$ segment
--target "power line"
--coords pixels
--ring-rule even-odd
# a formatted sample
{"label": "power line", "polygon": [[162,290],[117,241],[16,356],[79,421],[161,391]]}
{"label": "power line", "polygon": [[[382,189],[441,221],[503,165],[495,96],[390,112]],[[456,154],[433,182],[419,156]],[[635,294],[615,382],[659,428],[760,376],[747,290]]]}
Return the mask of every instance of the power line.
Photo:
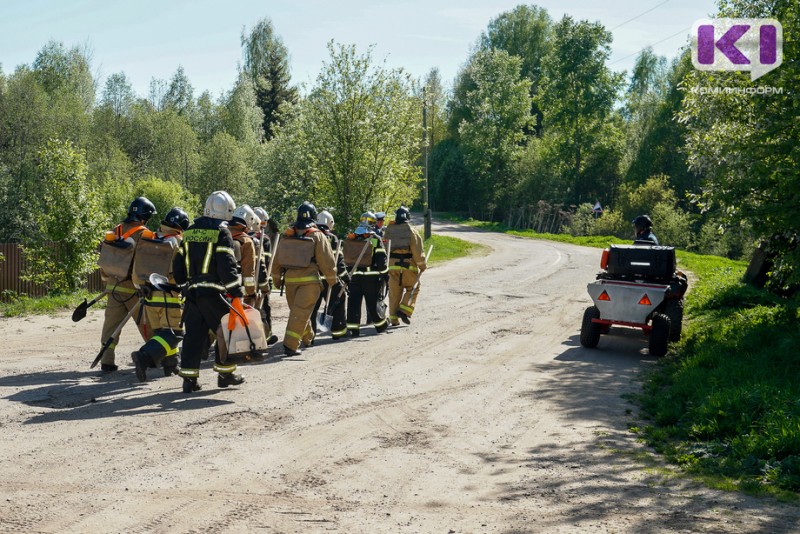
{"label": "power line", "polygon": [[611,29],[610,31],[613,31],[622,26],[630,22],[639,18],[644,15],[669,2],[671,0],[664,0],[664,1],[645,11],[625,21]]}
{"label": "power line", "polygon": [[647,48],[655,46],[692,29],[692,25],[682,30],[659,41],[650,44],[633,53],[626,56],[615,61],[610,63],[610,65],[613,65],[640,53]]}

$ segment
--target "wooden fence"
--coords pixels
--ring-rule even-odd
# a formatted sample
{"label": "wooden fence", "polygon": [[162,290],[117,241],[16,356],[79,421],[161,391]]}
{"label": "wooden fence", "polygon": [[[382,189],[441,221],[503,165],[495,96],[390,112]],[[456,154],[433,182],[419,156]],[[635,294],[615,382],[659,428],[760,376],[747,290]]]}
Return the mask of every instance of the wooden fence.
{"label": "wooden fence", "polygon": [[[11,300],[19,296],[41,297],[47,295],[47,289],[39,284],[23,281],[21,277],[26,268],[26,261],[22,250],[17,243],[0,243],[0,254],[3,258],[0,262],[0,300],[5,301]],[[101,292],[104,287],[98,269],[87,276],[85,287],[90,291]],[[56,264],[59,260],[58,255],[54,249],[53,260]]]}

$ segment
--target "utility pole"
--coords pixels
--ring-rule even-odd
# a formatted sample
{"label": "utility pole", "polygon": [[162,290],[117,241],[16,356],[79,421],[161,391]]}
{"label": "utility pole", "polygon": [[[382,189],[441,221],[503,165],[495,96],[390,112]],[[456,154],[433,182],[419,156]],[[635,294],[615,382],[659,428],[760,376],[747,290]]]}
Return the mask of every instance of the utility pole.
{"label": "utility pole", "polygon": [[423,86],[423,135],[424,157],[424,192],[423,197],[424,219],[424,239],[428,240],[431,236],[431,213],[429,205],[428,165],[428,156],[429,152],[427,138],[427,87]]}

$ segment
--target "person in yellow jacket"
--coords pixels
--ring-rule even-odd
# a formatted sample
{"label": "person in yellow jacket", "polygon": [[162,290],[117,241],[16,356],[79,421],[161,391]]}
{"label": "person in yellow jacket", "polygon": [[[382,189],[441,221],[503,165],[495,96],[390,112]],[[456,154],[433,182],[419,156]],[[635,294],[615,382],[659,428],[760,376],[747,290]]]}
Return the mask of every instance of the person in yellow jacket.
{"label": "person in yellow jacket", "polygon": [[[189,227],[190,221],[187,213],[179,207],[173,207],[162,220],[159,231],[154,234],[153,238],[144,237],[139,241],[134,262],[132,280],[144,295],[144,310],[145,322],[153,336],[140,349],[131,354],[135,366],[137,379],[142,382],[146,381],[146,370],[151,367],[155,368],[162,366],[165,377],[178,373],[178,346],[183,336],[183,329],[181,321],[182,309],[182,299],[172,273],[172,263],[182,240],[182,233]],[[157,289],[152,286],[148,280],[153,273],[165,276],[172,288]]]}
{"label": "person in yellow jacket", "polygon": [[423,242],[419,234],[410,224],[410,211],[402,205],[396,212],[394,221],[385,227],[384,240],[392,245],[389,261],[389,318],[391,326],[398,326],[401,319],[405,324],[410,324],[410,318],[414,311],[415,302],[419,293],[419,285],[412,296],[411,291],[417,282],[421,273],[427,268],[426,258],[423,249]]}
{"label": "person in yellow jacket", "polygon": [[315,221],[317,214],[315,206],[305,201],[298,209],[296,222],[282,234],[274,257],[271,275],[278,288],[285,291],[290,312],[283,341],[285,356],[299,355],[300,344],[308,348],[313,344],[315,335],[311,321],[312,312],[322,290],[321,275],[329,285],[333,286],[337,282],[335,257],[327,238],[316,226]]}
{"label": "person in yellow jacket", "polygon": [[[140,302],[138,292],[131,278],[136,246],[141,237],[152,238],[154,234],[144,225],[156,211],[154,204],[145,197],[136,197],[129,206],[127,217],[111,231],[107,232],[104,240],[101,244],[101,251],[98,263],[102,280],[106,283],[106,289],[109,295],[102,328],[101,343],[105,343],[132,309]],[[115,362],[115,348],[119,339],[118,335],[105,351],[100,361],[102,373],[110,373],[116,371],[118,367]],[[147,342],[149,338],[145,322],[141,320],[141,313],[134,312],[134,317],[143,339]]]}

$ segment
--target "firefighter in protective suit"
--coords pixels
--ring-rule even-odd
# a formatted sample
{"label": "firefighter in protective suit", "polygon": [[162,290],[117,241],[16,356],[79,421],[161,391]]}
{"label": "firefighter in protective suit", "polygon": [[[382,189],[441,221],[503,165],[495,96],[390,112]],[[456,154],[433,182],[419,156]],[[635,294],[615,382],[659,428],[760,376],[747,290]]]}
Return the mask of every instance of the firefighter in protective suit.
{"label": "firefighter in protective suit", "polygon": [[252,307],[255,303],[256,283],[256,248],[253,240],[248,234],[249,229],[258,225],[259,221],[255,213],[249,205],[244,204],[237,207],[228,226],[234,241],[234,250],[236,259],[240,266],[245,297],[244,302]]}
{"label": "firefighter in protective suit", "polygon": [[416,299],[419,293],[419,285],[412,296],[411,291],[417,282],[421,273],[425,271],[427,267],[422,238],[410,223],[410,211],[402,205],[396,212],[394,221],[387,226],[384,239],[392,243],[389,261],[389,321],[394,326],[399,325],[399,319],[408,324],[413,313]]}
{"label": "firefighter in protective suit", "polygon": [[281,235],[280,244],[276,251],[271,274],[278,288],[285,290],[290,312],[283,341],[285,356],[294,356],[299,354],[300,343],[309,348],[313,344],[315,335],[310,319],[322,287],[320,274],[330,286],[336,284],[336,268],[335,259],[328,240],[315,224],[317,213],[313,204],[305,202],[298,208],[296,222]]}
{"label": "firefighter in protective suit", "polygon": [[[111,231],[106,233],[105,239],[101,244],[101,252],[98,264],[109,295],[101,335],[101,344],[110,337],[132,309],[139,301],[139,296],[131,277],[136,245],[142,237],[153,238],[153,233],[144,226],[152,215],[156,215],[156,207],[146,197],[138,197],[131,202],[126,218]],[[117,335],[100,360],[102,373],[115,372],[119,368],[115,363],[115,348],[119,339]],[[148,336],[146,326],[141,319],[141,314],[134,313],[134,317],[143,339],[147,342]]]}
{"label": "firefighter in protective suit", "polygon": [[272,280],[268,273],[270,260],[272,253],[272,241],[274,236],[270,229],[270,221],[277,228],[263,207],[255,207],[254,212],[258,218],[258,225],[251,229],[251,236],[254,242],[257,256],[261,256],[258,278],[258,288],[255,307],[260,310],[268,345],[274,345],[278,340],[277,336],[273,334],[271,325],[272,321],[271,317],[270,294],[272,287]]}
{"label": "firefighter in protective suit", "polygon": [[[342,283],[347,277],[347,269],[344,263],[342,252],[339,247],[339,239],[332,231],[335,225],[334,216],[324,209],[318,216],[316,222],[318,228],[325,234],[336,257],[336,266],[338,281],[332,286],[330,294],[330,302],[325,303],[326,312],[333,317],[331,328],[331,335],[334,340],[340,339],[347,334],[346,321],[346,295]],[[323,289],[312,312],[312,318],[316,317],[319,309],[327,295],[328,283],[324,280]]]}
{"label": "firefighter in protective suit", "polygon": [[[362,301],[366,303],[367,321],[373,325],[378,333],[385,331],[388,325],[383,308],[381,291],[383,283],[382,279],[388,271],[386,254],[382,239],[373,232],[372,228],[362,223],[345,240],[343,246],[345,264],[351,269],[351,279],[348,285],[349,293],[347,308],[347,328],[349,336],[356,337],[360,336],[360,329]],[[371,213],[365,213],[361,218],[369,220]],[[366,251],[362,256],[361,251]],[[357,259],[360,254],[362,259]],[[374,215],[370,218],[374,221]]]}
{"label": "firefighter in protective suit", "polygon": [[187,213],[179,207],[174,207],[165,216],[159,229],[152,238],[143,237],[139,242],[133,268],[133,282],[144,295],[144,311],[145,321],[153,335],[138,351],[131,353],[138,381],[146,381],[146,368],[163,366],[164,375],[169,376],[178,372],[178,345],[183,336],[183,330],[181,322],[182,306],[182,299],[178,288],[159,290],[152,287],[149,282],[149,277],[153,272],[167,277],[171,285],[175,285],[172,269],[173,260],[182,240],[182,234],[189,226],[190,222]]}
{"label": "firefighter in protective suit", "polygon": [[[186,284],[184,311],[185,336],[182,349],[179,375],[183,378],[183,392],[188,393],[202,389],[198,382],[201,359],[208,351],[210,341],[209,333],[216,333],[222,318],[231,308],[229,329],[234,327],[236,319],[248,325],[242,302],[241,278],[235,257],[234,244],[227,223],[233,215],[235,205],[228,192],[216,191],[207,198],[203,217],[198,217],[184,233],[184,239],[173,261],[174,280],[179,284]],[[214,369],[218,374],[218,386],[222,388],[243,383],[245,378],[235,373],[238,366],[221,361],[218,349]],[[230,305],[225,298],[226,294],[231,298]]]}

